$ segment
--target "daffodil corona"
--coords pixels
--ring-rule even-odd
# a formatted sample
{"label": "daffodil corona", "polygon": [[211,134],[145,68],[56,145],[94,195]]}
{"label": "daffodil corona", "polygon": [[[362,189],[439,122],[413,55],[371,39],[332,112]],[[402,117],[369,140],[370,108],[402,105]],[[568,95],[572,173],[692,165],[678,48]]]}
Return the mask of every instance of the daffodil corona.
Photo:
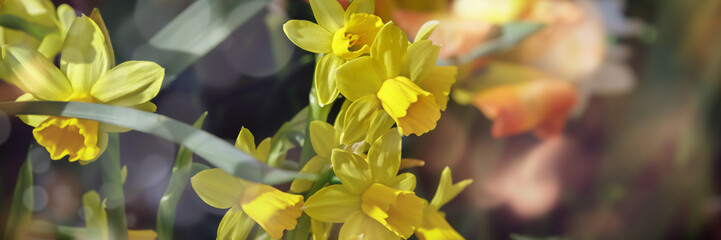
{"label": "daffodil corona", "polygon": [[[346,128],[341,137],[343,144],[364,139],[368,142],[375,140],[374,133],[388,129],[394,121],[404,135],[416,134],[421,135],[435,128],[436,123],[440,116],[440,111],[445,110],[451,85],[455,82],[456,67],[448,66],[434,66],[439,53],[439,46],[433,45],[430,40],[417,37],[415,42],[409,45],[405,33],[392,23],[387,23],[379,32],[368,56],[364,56],[350,61],[338,69],[337,77],[339,90],[346,98],[353,102],[347,111],[355,114],[347,114],[344,121]],[[418,35],[428,37],[429,33],[421,31]]]}
{"label": "daffodil corona", "polygon": [[290,20],[283,27],[284,31],[290,40],[301,48],[310,52],[322,54],[316,66],[314,80],[317,96],[321,105],[330,104],[336,99],[339,93],[337,87],[335,73],[337,68],[346,62],[369,52],[378,32],[383,25],[382,20],[377,16],[373,15],[374,7],[374,0],[357,0],[352,2],[345,11],[336,0],[311,0],[310,4],[318,24],[304,20]]}
{"label": "daffodil corona", "polygon": [[[155,105],[149,102],[159,92],[165,70],[155,63],[144,61],[128,61],[115,66],[113,50],[100,14],[96,9],[90,17],[85,16],[77,17],[69,27],[60,60],[61,68],[54,66],[52,62],[35,50],[9,45],[3,45],[0,66],[0,74],[3,79],[17,86],[27,93],[19,97],[16,101],[65,101],[97,103],[136,108],[148,111],[155,111]],[[119,127],[82,119],[51,116],[38,116],[32,115],[19,117],[27,124],[35,127],[33,134],[39,144],[47,149],[52,159],[57,160],[67,156],[70,162],[79,161],[83,165],[95,160],[101,155],[107,145],[107,132],[120,132],[129,130]]]}
{"label": "daffodil corona", "polygon": [[[223,209],[229,209],[221,221],[217,231],[217,239],[246,239],[256,221],[274,240],[282,237],[284,231],[294,229],[297,223],[297,218],[302,215],[303,196],[282,192],[271,186],[247,181],[229,174],[220,169],[208,169],[200,172],[191,178],[191,184],[196,193],[210,206]],[[270,148],[270,138],[265,138],[256,148],[253,134],[243,127],[235,143],[235,147],[253,156],[262,162],[267,161]]]}
{"label": "daffodil corona", "polygon": [[415,176],[409,173],[398,174],[401,160],[401,135],[395,130],[390,130],[374,142],[369,151],[367,159],[356,154],[338,149],[334,149],[331,155],[331,160],[334,172],[343,184],[328,186],[310,196],[303,208],[310,217],[318,221],[334,223],[343,223],[340,232],[339,239],[394,239],[410,237],[422,218],[425,202],[416,196],[413,190],[415,186]]}

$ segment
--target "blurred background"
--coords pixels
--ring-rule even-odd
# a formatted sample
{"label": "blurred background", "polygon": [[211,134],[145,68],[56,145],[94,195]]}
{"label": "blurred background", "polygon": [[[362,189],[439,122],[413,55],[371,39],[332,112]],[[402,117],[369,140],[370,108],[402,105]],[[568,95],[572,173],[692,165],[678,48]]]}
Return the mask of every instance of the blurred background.
{"label": "blurred background", "polygon": [[[470,178],[475,181],[457,198],[442,208],[451,226],[468,239],[721,239],[721,130],[717,124],[721,119],[721,0],[506,0],[376,0],[376,14],[399,25],[412,37],[424,21],[441,21],[431,40],[443,46],[438,65],[459,65],[459,74],[448,105],[435,130],[420,137],[407,137],[404,142],[404,157],[425,160],[425,166],[408,170],[418,174],[417,194],[429,200],[435,192],[442,168],[450,165],[455,181]],[[204,130],[233,142],[242,126],[251,130],[258,140],[272,136],[279,127],[307,105],[314,68],[314,55],[294,46],[283,34],[281,25],[289,19],[314,20],[308,3],[301,0],[73,0],[52,2],[69,4],[84,15],[99,7],[109,31],[118,63],[129,60],[154,60],[167,69],[168,78],[156,100],[157,112],[190,124],[204,111],[209,111]],[[144,133],[130,132],[121,134],[121,162],[129,168],[125,189],[129,229],[154,229],[158,202],[166,188],[178,145]],[[80,198],[84,192],[101,187],[97,163],[83,166],[65,161],[51,161],[43,147],[31,152],[35,177],[34,198],[35,218],[69,226],[83,226]],[[32,129],[17,118],[0,113],[0,227],[5,224],[18,171],[33,140]],[[178,206],[174,237],[178,239],[212,239],[225,211],[205,205],[188,185]],[[521,30],[527,24],[541,27],[523,40],[491,54],[481,53],[483,47]],[[22,92],[0,81],[0,101],[13,101]]]}

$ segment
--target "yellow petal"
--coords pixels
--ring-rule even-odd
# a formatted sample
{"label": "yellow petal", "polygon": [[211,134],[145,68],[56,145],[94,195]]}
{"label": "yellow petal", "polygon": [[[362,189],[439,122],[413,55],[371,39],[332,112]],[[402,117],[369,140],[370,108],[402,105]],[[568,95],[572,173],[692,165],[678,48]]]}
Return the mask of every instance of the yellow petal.
{"label": "yellow petal", "polygon": [[398,76],[402,68],[408,45],[408,41],[405,33],[392,22],[388,22],[380,30],[370,51],[371,58],[372,58],[379,62],[384,67],[384,79],[394,78],[394,77]]}
{"label": "yellow petal", "polygon": [[99,28],[101,31],[104,37],[105,41],[105,46],[107,53],[107,59],[110,67],[116,66],[115,65],[115,57],[114,52],[108,30],[107,29],[100,13],[98,9],[94,8],[90,16],[91,20],[93,20]]}
{"label": "yellow petal", "polygon": [[439,23],[440,22],[436,20],[432,20],[425,23],[421,26],[414,39],[415,43],[416,42],[423,40],[427,40],[431,35]]}
{"label": "yellow petal", "polygon": [[344,18],[347,22],[348,21],[351,15],[355,13],[361,13],[374,14],[375,5],[375,1],[373,0],[353,0],[348,7],[345,12]]}
{"label": "yellow petal", "polygon": [[369,119],[370,125],[366,135],[365,141],[368,143],[372,143],[382,135],[388,131],[395,123],[393,119],[384,111],[381,109],[377,109],[371,116]]}
{"label": "yellow petal", "polygon": [[209,205],[214,207],[223,209],[237,206],[240,202],[241,197],[243,193],[244,187],[240,179],[227,173],[221,169],[216,168],[202,171],[193,176],[190,180],[192,186],[195,191],[202,200]]}
{"label": "yellow petal", "polygon": [[49,59],[54,59],[57,54],[60,50],[63,44],[63,42],[59,34],[59,33],[54,32],[46,35],[42,40],[37,49],[42,55]]}
{"label": "yellow petal", "polygon": [[[31,126],[35,127],[37,126],[48,118],[50,116],[42,115],[18,115],[18,119],[19,118],[25,123]],[[15,101],[40,101],[40,99],[34,98],[32,94],[28,93],[26,93],[17,98]]]}
{"label": "yellow petal", "polygon": [[252,133],[246,128],[242,126],[240,133],[239,133],[235,143],[235,147],[240,150],[252,156],[256,156],[256,150],[254,137]]}
{"label": "yellow petal", "polygon": [[372,182],[372,175],[368,162],[363,158],[353,153],[338,149],[334,149],[331,155],[331,160],[334,172],[344,186],[352,193],[359,194],[363,192]]}
{"label": "yellow petal", "polygon": [[339,92],[336,81],[336,71],[346,60],[332,54],[324,54],[320,59],[316,65],[314,76],[315,78],[313,82],[315,87],[319,103],[323,106],[332,103],[338,96]]}
{"label": "yellow petal", "polygon": [[314,15],[319,25],[331,32],[335,32],[337,29],[341,28],[344,24],[344,11],[342,6],[335,0],[309,0]]}
{"label": "yellow petal", "polygon": [[453,184],[451,175],[451,171],[449,167],[445,167],[442,173],[438,188],[436,193],[430,204],[430,207],[437,210],[442,206],[459,194],[467,186],[472,183],[472,179],[467,179],[459,182],[455,184]]}
{"label": "yellow petal", "polygon": [[347,239],[370,240],[380,239],[387,240],[400,239],[400,237],[396,234],[372,218],[368,217],[364,213],[360,211],[349,216],[347,221],[343,225],[340,230],[339,239]]}
{"label": "yellow petal", "polygon": [[23,90],[24,92],[32,94],[35,98],[46,100],[64,101],[72,94],[72,88],[69,82],[63,74],[49,60],[37,52],[22,48],[5,45],[2,48],[2,56],[3,60],[0,66],[0,73],[2,78]]}
{"label": "yellow petal", "polygon": [[345,112],[346,114],[347,110],[352,102],[347,100],[345,100],[341,106],[341,108],[336,118],[334,123],[334,127],[337,133],[342,133],[344,128]]}
{"label": "yellow petal", "polygon": [[157,239],[157,234],[155,231],[151,230],[129,230],[128,233],[128,239],[131,240],[153,240]]}
{"label": "yellow petal", "polygon": [[282,192],[268,185],[260,184],[244,181],[246,188],[242,195],[241,206],[244,212],[260,225],[273,239],[280,239],[283,235],[284,230],[290,230],[294,229],[297,223],[297,219],[301,216],[302,212],[301,207],[303,204],[303,196]]}
{"label": "yellow petal", "polygon": [[446,109],[448,100],[451,87],[456,80],[457,72],[457,67],[453,66],[434,66],[427,76],[420,84],[421,87],[430,92],[435,96],[436,103],[440,108],[443,112]]}
{"label": "yellow petal", "polygon": [[101,29],[88,16],[82,16],[75,19],[67,33],[62,51],[61,62],[61,68],[70,81],[72,86],[75,91],[87,93],[106,71],[111,67],[105,39]]}
{"label": "yellow petal", "polygon": [[410,173],[403,173],[388,179],[386,181],[382,182],[383,184],[392,188],[405,191],[412,191],[415,189],[416,183],[416,176]]}
{"label": "yellow petal", "polygon": [[283,25],[283,30],[288,38],[297,46],[307,51],[315,53],[327,53],[331,51],[331,42],[333,38],[332,33],[317,24],[304,20],[290,20]]}
{"label": "yellow petal", "polygon": [[331,47],[334,54],[345,59],[350,60],[354,59],[362,55],[370,52],[371,44],[373,44],[377,34],[383,25],[382,20],[377,16],[371,14],[361,13],[357,13],[351,15],[344,27],[337,30],[333,35]]}
{"label": "yellow petal", "polygon": [[101,102],[113,105],[124,106],[132,106],[144,103],[149,101],[157,95],[160,89],[164,75],[164,69],[155,63],[147,61],[128,61],[117,66],[104,73],[91,89],[90,94],[96,99]]}
{"label": "yellow petal", "polygon": [[309,129],[310,129],[310,139],[313,147],[317,155],[321,157],[330,157],[332,149],[338,146],[338,137],[335,130],[331,125],[327,123],[322,121],[318,120],[311,122]]}
{"label": "yellow petal", "polygon": [[361,212],[361,200],[360,195],[351,193],[344,185],[331,185],[323,188],[309,197],[303,207],[304,212],[313,219],[325,222],[338,223],[344,222],[351,215],[356,212]]}
{"label": "yellow petal", "polygon": [[346,112],[343,126],[344,127],[340,137],[342,144],[350,145],[356,142],[363,140],[370,126],[370,118],[379,111],[383,111],[377,99],[374,95],[368,95],[350,104]]}
{"label": "yellow petal", "polygon": [[60,31],[60,35],[62,39],[65,39],[66,34],[76,17],[76,15],[75,11],[72,7],[67,4],[63,3],[57,7],[58,26]]}
{"label": "yellow petal", "polygon": [[255,157],[261,162],[266,163],[267,161],[270,150],[271,145],[271,138],[270,137],[266,138],[257,145]]}
{"label": "yellow petal", "polygon": [[377,182],[383,181],[391,178],[397,175],[399,169],[401,157],[401,137],[397,130],[391,129],[378,139],[372,144],[368,153],[368,161],[370,165],[372,176],[374,181]]}
{"label": "yellow petal", "polygon": [[422,89],[417,85],[404,77],[395,77],[397,78],[386,80],[377,94],[385,111],[395,120],[399,128],[404,135],[408,135],[412,134],[421,135],[435,128],[436,122],[440,117],[440,109],[435,101],[435,97],[430,93]]}
{"label": "yellow petal", "polygon": [[235,207],[231,207],[226,213],[222,219],[218,227],[217,232],[217,239],[246,239],[255,224],[255,222],[239,208]]}
{"label": "yellow petal", "polygon": [[420,224],[425,206],[425,202],[410,191],[404,191],[393,189],[381,184],[374,183],[362,194],[362,203],[361,208],[366,215],[374,219],[398,235],[404,238],[410,237],[415,229]]}
{"label": "yellow petal", "polygon": [[90,191],[82,195],[83,211],[84,215],[86,224],[86,228],[91,231],[87,231],[93,236],[85,236],[91,239],[107,239],[109,232],[107,221],[107,214],[103,206],[102,206],[100,197],[96,191]]}
{"label": "yellow petal", "polygon": [[463,240],[464,238],[453,229],[448,223],[445,219],[443,215],[436,211],[429,208],[426,208],[421,225],[416,229],[416,236],[421,240],[447,239],[450,240]]}
{"label": "yellow petal", "polygon": [[348,99],[352,101],[356,101],[362,97],[375,94],[381,86],[382,82],[386,79],[383,67],[369,57],[360,57],[344,64],[337,70],[336,79],[340,92]]}
{"label": "yellow petal", "polygon": [[100,153],[100,148],[97,146],[98,142],[98,131],[99,123],[95,121],[75,118],[57,117],[52,116],[48,118],[33,130],[33,134],[39,144],[46,148],[53,160],[58,160],[68,155],[70,162],[81,160],[91,160],[96,158]]}
{"label": "yellow petal", "polygon": [[435,45],[429,40],[421,40],[415,42],[408,47],[407,57],[406,57],[401,75],[405,76],[409,76],[412,81],[418,84],[422,83],[434,68],[437,59],[440,52],[440,46]]}
{"label": "yellow petal", "polygon": [[[300,171],[300,173],[314,173],[314,174],[318,173],[330,163],[329,157],[314,156],[313,158],[306,163]],[[292,182],[292,183],[290,188],[291,192],[300,193],[304,192],[310,189],[314,181],[298,178]]]}

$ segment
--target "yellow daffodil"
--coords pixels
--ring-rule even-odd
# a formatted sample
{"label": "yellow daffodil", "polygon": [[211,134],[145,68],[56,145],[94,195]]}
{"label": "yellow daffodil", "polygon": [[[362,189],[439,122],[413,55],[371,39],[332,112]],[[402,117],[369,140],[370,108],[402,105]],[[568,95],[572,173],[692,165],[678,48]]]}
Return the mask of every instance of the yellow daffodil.
{"label": "yellow daffodil", "polygon": [[447,166],[442,173],[439,185],[436,193],[430,204],[426,206],[424,211],[423,220],[420,226],[415,231],[417,237],[422,240],[441,239],[454,240],[465,239],[451,227],[445,219],[445,214],[438,209],[448,202],[456,196],[472,182],[469,178],[455,184],[452,183],[451,170]]}
{"label": "yellow daffodil", "polygon": [[[200,172],[191,178],[192,187],[204,202],[213,207],[224,209],[229,209],[221,221],[217,231],[217,239],[246,239],[256,221],[274,240],[282,237],[284,231],[294,229],[297,223],[297,218],[302,215],[303,196],[282,192],[271,186],[247,181],[229,174],[220,169],[208,169]],[[265,138],[256,148],[253,134],[245,128],[242,128],[235,145],[239,149],[255,157],[263,163],[267,160],[270,148],[270,138]]]}
{"label": "yellow daffodil", "polygon": [[[88,231],[89,236],[83,236],[89,239],[105,240],[110,239],[110,233],[108,228],[107,213],[105,209],[105,201],[101,201],[100,197],[97,192],[91,191],[84,194],[82,198],[83,205],[83,211],[86,223],[86,228]],[[157,233],[152,230],[128,230],[128,240],[152,240],[157,239]]]}
{"label": "yellow daffodil", "polygon": [[339,68],[337,73],[338,87],[341,93],[348,99],[352,101],[345,118],[345,129],[341,137],[343,143],[354,142],[377,131],[376,126],[390,127],[393,121],[397,124],[400,131],[405,135],[415,134],[421,135],[435,128],[436,123],[440,116],[440,112],[446,108],[450,86],[454,83],[457,70],[454,66],[434,66],[439,53],[439,46],[433,45],[431,41],[423,38],[430,35],[431,28],[420,32],[415,42],[409,45],[405,33],[392,23],[387,23],[379,32],[375,42],[371,48],[370,56],[364,56],[350,61]]}
{"label": "yellow daffodil", "polygon": [[332,185],[325,187],[309,197],[303,209],[311,218],[320,221],[334,223],[343,223],[340,232],[339,239],[394,239],[410,237],[415,229],[420,223],[425,205],[424,200],[418,198],[412,190],[415,188],[415,176],[409,173],[397,175],[401,160],[401,137],[397,130],[391,129],[373,143],[366,158],[350,152],[338,149],[334,149],[331,154],[331,159],[333,170],[342,183],[341,185]]}
{"label": "yellow daffodil", "polygon": [[26,48],[36,50],[49,59],[54,59],[58,53],[62,46],[65,35],[76,15],[72,7],[66,4],[62,4],[55,9],[53,3],[49,0],[5,0],[0,3],[0,15],[7,17],[17,17],[25,21],[36,24],[34,31],[45,33],[41,40],[36,36],[32,36],[22,31],[4,27],[0,27],[0,44],[6,44],[18,46],[22,46]]}
{"label": "yellow daffodil", "polygon": [[302,214],[303,197],[299,195],[284,193],[270,186],[247,181],[229,174],[220,169],[208,169],[200,172],[191,178],[191,183],[195,191],[205,203],[214,207],[229,210],[222,219],[218,229],[217,239],[245,239],[256,221],[274,240],[282,237],[284,230],[293,230],[297,223],[297,219]]}
{"label": "yellow daffodil", "polygon": [[[75,19],[69,29],[62,50],[59,70],[52,62],[36,51],[16,46],[3,45],[0,66],[0,77],[22,89],[25,93],[15,101],[67,101],[97,103],[136,108],[148,111],[154,111],[156,107],[150,101],[159,92],[164,74],[164,69],[155,63],[146,61],[129,61],[115,66],[112,48],[102,19],[96,9],[90,17],[82,16]],[[47,149],[52,159],[57,160],[67,156],[71,162],[78,161],[83,165],[95,160],[101,155],[107,144],[107,132],[122,132],[128,129],[83,119],[52,116],[34,116],[19,116],[27,124],[35,127],[33,134],[39,144]]]}
{"label": "yellow daffodil", "polygon": [[323,54],[316,65],[314,82],[318,99],[321,105],[332,103],[337,97],[339,92],[337,88],[335,75],[336,69],[347,61],[368,53],[378,31],[383,25],[382,20],[373,14],[374,0],[357,0],[352,2],[346,11],[336,0],[311,0],[310,4],[318,24],[304,20],[289,20],[283,27],[284,31],[290,40],[298,46],[306,51]]}

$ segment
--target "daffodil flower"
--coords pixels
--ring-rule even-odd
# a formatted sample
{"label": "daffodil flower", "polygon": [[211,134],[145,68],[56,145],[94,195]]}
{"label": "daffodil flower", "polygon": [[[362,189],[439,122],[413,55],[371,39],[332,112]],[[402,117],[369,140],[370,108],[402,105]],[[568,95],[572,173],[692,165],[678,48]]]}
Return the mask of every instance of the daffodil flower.
{"label": "daffodil flower", "polygon": [[379,32],[375,42],[371,48],[370,56],[364,56],[350,61],[339,68],[337,73],[338,87],[340,91],[347,99],[352,101],[345,118],[345,129],[341,137],[341,142],[346,143],[361,140],[365,135],[368,142],[373,141],[374,133],[385,131],[394,121],[405,136],[412,134],[421,135],[435,128],[440,112],[446,108],[451,85],[454,83],[457,70],[455,66],[434,66],[440,49],[429,40],[425,39],[433,28],[419,32],[416,42],[409,45],[405,33],[392,23],[387,23]]}
{"label": "daffodil flower", "polygon": [[[303,196],[282,192],[271,186],[247,181],[229,174],[220,169],[208,169],[200,172],[191,178],[192,187],[204,202],[216,208],[229,209],[221,221],[217,231],[217,239],[246,239],[256,221],[274,240],[282,237],[284,230],[294,229],[297,223],[297,218],[302,215]],[[256,148],[253,135],[246,128],[242,128],[235,145],[239,149],[255,157],[263,163],[267,160],[270,148],[270,138],[265,138]]]}
{"label": "daffodil flower", "polygon": [[0,27],[0,44],[4,45],[6,44],[20,46],[38,51],[44,56],[49,59],[54,59],[61,48],[66,34],[72,22],[76,17],[74,9],[66,4],[60,4],[56,10],[51,0],[4,0],[0,5],[0,15],[8,15],[18,17],[26,21],[42,26],[47,33],[42,39],[29,35],[23,31]]}
{"label": "daffodil flower", "polygon": [[[86,223],[86,229],[88,230],[89,236],[83,236],[89,239],[105,240],[110,239],[110,233],[108,227],[107,213],[105,207],[105,201],[101,201],[100,197],[96,191],[89,191],[82,196],[83,210]],[[152,230],[128,230],[128,240],[152,240],[157,239],[157,233]]]}
{"label": "daffodil flower", "polygon": [[[146,61],[127,61],[115,67],[111,45],[102,19],[96,9],[90,17],[82,16],[74,20],[68,31],[60,60],[60,69],[38,52],[30,49],[8,45],[2,45],[2,60],[0,64],[0,77],[22,89],[25,93],[15,101],[67,101],[97,103],[142,109],[148,111],[155,111],[155,105],[149,102],[159,92],[164,74],[164,69],[155,63]],[[33,134],[39,144],[47,149],[52,159],[57,160],[67,156],[71,162],[78,161],[82,164],[87,164],[97,159],[104,151],[107,144],[107,132],[121,132],[127,129],[83,119],[54,116],[29,115],[20,117],[25,123],[34,127]]]}
{"label": "daffodil flower", "polygon": [[357,0],[352,2],[346,11],[336,0],[311,0],[310,4],[318,24],[304,20],[289,20],[283,27],[284,31],[290,40],[298,46],[306,51],[323,54],[316,65],[314,82],[317,96],[321,105],[332,103],[337,97],[339,93],[336,82],[335,73],[336,69],[347,61],[368,53],[378,31],[383,25],[382,20],[373,14],[374,0]]}
{"label": "daffodil flower", "polygon": [[410,237],[415,229],[420,223],[425,205],[424,201],[415,195],[412,191],[415,187],[415,176],[409,173],[398,174],[401,157],[401,137],[397,130],[391,129],[373,143],[366,158],[353,153],[338,149],[334,149],[331,154],[331,159],[333,170],[342,183],[341,185],[332,185],[325,187],[309,197],[303,208],[306,213],[313,219],[320,221],[334,223],[343,223],[340,232],[339,239],[394,239]]}
{"label": "daffodil flower", "polygon": [[454,240],[465,239],[451,227],[445,219],[445,214],[438,209],[451,200],[470,184],[473,182],[469,178],[453,185],[450,168],[446,167],[442,173],[439,185],[436,193],[430,204],[425,207],[424,211],[423,220],[421,224],[415,231],[417,237],[421,240],[441,239]]}

